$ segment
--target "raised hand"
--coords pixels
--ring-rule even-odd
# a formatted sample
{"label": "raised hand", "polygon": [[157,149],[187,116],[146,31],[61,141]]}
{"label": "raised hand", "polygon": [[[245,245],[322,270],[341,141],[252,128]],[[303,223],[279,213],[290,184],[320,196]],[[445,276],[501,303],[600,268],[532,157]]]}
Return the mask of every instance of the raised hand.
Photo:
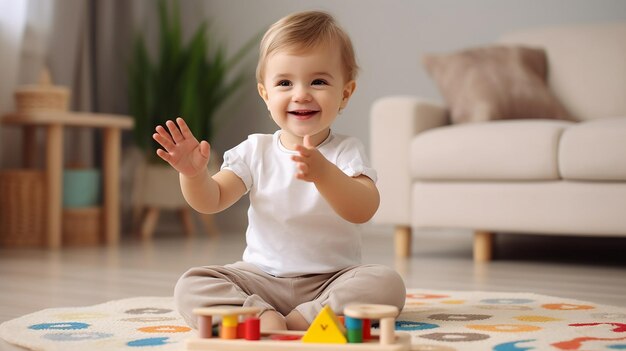
{"label": "raised hand", "polygon": [[326,173],[326,168],[330,163],[319,151],[315,146],[311,144],[309,135],[306,135],[303,140],[303,145],[296,145],[295,149],[300,154],[291,156],[291,158],[296,164],[297,171],[296,178],[304,181],[315,182],[319,180]]}
{"label": "raised hand", "polygon": [[156,133],[153,134],[153,139],[159,143],[163,148],[156,151],[157,155],[167,162],[180,173],[188,177],[193,177],[199,174],[206,169],[209,161],[210,153],[210,146],[208,142],[204,140],[200,142],[194,137],[186,123],[182,118],[177,118],[175,123],[169,119],[166,123],[168,130],[159,124],[156,128]]}

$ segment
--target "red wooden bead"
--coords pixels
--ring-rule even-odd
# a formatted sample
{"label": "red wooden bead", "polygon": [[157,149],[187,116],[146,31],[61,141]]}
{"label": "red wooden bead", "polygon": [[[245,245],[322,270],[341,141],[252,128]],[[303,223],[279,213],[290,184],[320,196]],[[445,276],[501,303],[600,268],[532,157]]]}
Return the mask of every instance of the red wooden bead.
{"label": "red wooden bead", "polygon": [[251,317],[251,318],[246,319],[244,323],[245,327],[244,338],[247,340],[260,340],[260,319]]}
{"label": "red wooden bead", "polygon": [[363,319],[363,328],[362,326],[363,334],[363,340],[364,342],[371,339],[371,320],[369,319]]}
{"label": "red wooden bead", "polygon": [[246,324],[244,323],[239,323],[237,326],[237,338],[240,339],[245,337],[246,333]]}

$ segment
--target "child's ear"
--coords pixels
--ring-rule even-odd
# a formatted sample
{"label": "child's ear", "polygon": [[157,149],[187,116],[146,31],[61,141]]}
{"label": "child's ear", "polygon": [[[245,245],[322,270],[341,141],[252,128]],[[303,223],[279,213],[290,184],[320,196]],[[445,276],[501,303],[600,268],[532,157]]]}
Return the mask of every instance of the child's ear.
{"label": "child's ear", "polygon": [[267,103],[268,97],[267,91],[262,83],[258,83],[257,86],[258,92],[261,98]]}
{"label": "child's ear", "polygon": [[344,86],[342,93],[342,98],[341,107],[342,109],[346,107],[349,100],[356,88],[356,80],[352,80],[347,83]]}

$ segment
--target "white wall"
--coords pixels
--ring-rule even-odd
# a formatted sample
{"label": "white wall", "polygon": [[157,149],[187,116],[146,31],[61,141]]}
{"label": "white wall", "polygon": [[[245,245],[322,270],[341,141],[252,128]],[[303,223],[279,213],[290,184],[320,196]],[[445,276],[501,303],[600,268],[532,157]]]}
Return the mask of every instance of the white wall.
{"label": "white wall", "polygon": [[[464,1],[450,0],[302,0],[212,0],[203,2],[187,2],[185,6],[200,7],[211,21],[220,38],[227,40],[231,49],[238,47],[249,38],[286,14],[296,11],[319,9],[331,12],[352,37],[361,69],[356,92],[349,106],[337,121],[335,131],[357,136],[369,147],[368,114],[371,103],[377,98],[391,94],[411,94],[440,99],[435,87],[421,67],[420,56],[427,52],[456,50],[464,47],[489,43],[498,38],[502,33],[527,27],[626,20],[626,0],[481,0]],[[256,86],[252,70],[244,95],[235,108],[228,109],[230,122],[215,140],[214,147],[222,151],[235,145],[253,132],[271,132],[276,129],[256,92]],[[183,13],[198,18],[198,11],[186,8]]]}

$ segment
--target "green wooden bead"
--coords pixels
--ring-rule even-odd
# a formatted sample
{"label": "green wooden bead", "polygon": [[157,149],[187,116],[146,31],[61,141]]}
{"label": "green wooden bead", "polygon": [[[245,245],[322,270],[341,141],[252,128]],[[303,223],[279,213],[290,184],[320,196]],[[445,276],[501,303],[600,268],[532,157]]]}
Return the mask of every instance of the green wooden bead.
{"label": "green wooden bead", "polygon": [[362,329],[348,329],[347,331],[347,335],[348,343],[362,343],[363,341],[363,336]]}

